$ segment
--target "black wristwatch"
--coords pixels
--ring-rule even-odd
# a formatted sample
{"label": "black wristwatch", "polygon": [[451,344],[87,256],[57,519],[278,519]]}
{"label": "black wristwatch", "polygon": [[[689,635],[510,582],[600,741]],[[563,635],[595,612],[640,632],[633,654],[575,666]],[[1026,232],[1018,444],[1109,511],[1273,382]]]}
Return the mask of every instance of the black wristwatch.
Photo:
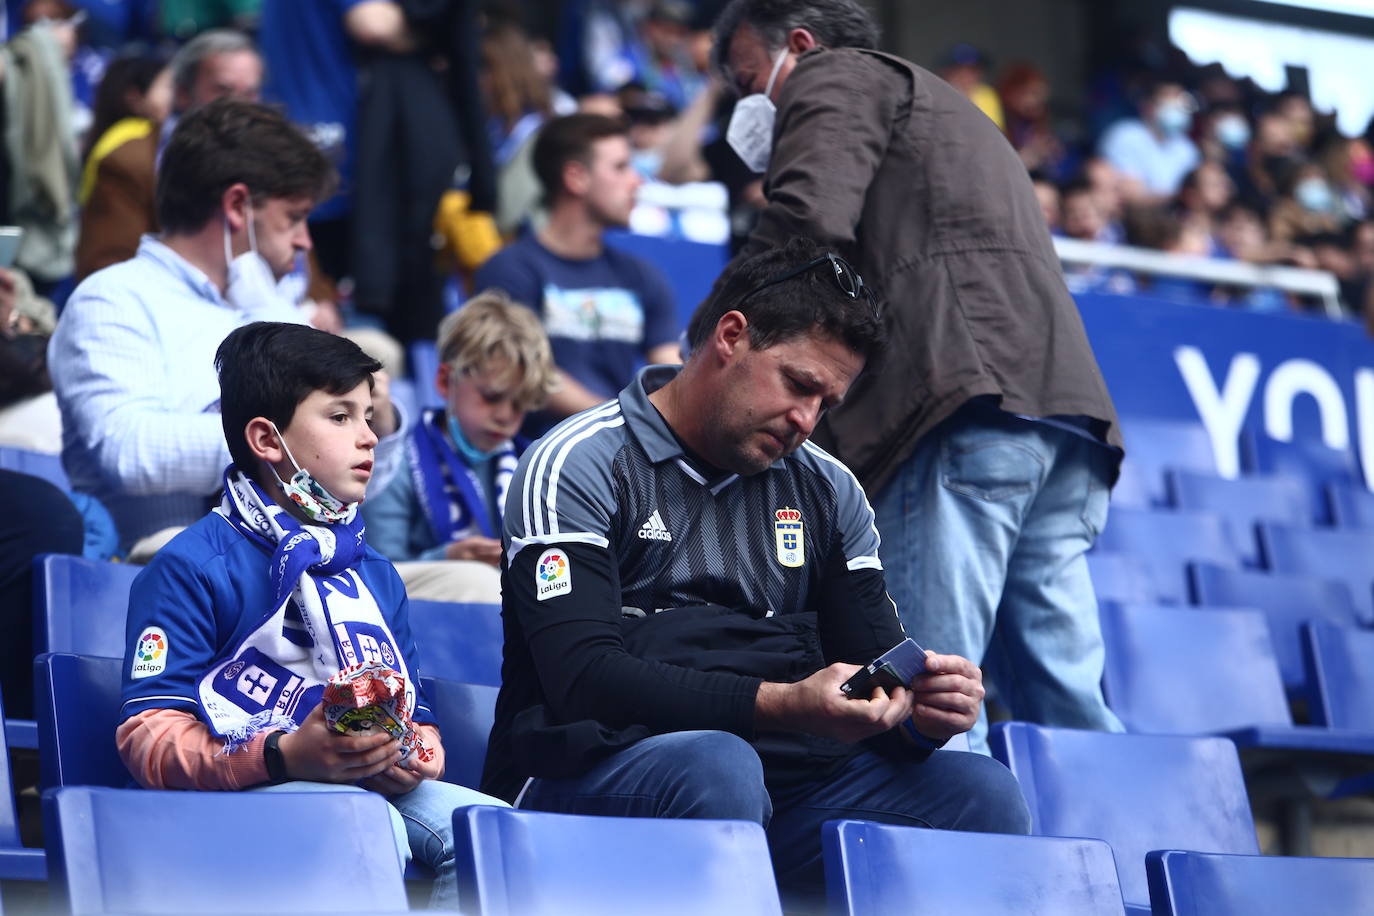
{"label": "black wristwatch", "polygon": [[263,756],[269,778],[269,784],[276,785],[289,781],[284,755],[279,746],[280,739],[285,735],[285,731],[278,730],[270,734],[264,743]]}

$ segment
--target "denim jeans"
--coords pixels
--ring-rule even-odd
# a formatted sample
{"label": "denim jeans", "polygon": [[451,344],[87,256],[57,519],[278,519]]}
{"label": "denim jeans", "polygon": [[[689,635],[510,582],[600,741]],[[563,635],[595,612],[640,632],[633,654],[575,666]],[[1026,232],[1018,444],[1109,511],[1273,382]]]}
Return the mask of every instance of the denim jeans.
{"label": "denim jeans", "polygon": [[[398,858],[398,866],[403,871],[412,858],[430,867],[437,874],[429,905],[433,909],[456,910],[458,905],[457,883],[454,861],[454,845],[452,815],[455,808],[473,805],[492,805],[508,807],[505,802],[464,787],[428,778],[410,792],[388,798],[392,827]],[[292,781],[273,786],[265,786],[253,791],[274,792],[359,792],[370,791],[355,785],[302,781]]]}
{"label": "denim jeans", "polygon": [[926,761],[896,760],[868,751],[860,752],[827,780],[780,787],[771,794],[765,784],[761,761],[751,745],[733,734],[717,731],[695,731],[664,734],[645,739],[605,760],[580,778],[533,779],[519,806],[524,809],[609,816],[685,817],[751,820],[766,828],[779,888],[790,908],[818,908],[824,901],[824,874],[821,847],[821,826],[826,820],[853,817],[909,826],[1001,833],[1028,833],[1030,822],[1026,804],[1015,779],[1005,767],[987,757],[953,751],[935,751]]}
{"label": "denim jeans", "polygon": [[[929,433],[874,502],[887,585],[908,634],[926,649],[961,655],[982,666],[1015,718],[1061,727],[1122,731],[1121,723],[1105,704],[1100,685],[1104,656],[1096,601],[1084,555],[1106,522],[1111,456],[1105,447],[1049,423],[1025,420],[980,403],[970,403]],[[987,754],[985,712],[970,734],[971,749]]]}

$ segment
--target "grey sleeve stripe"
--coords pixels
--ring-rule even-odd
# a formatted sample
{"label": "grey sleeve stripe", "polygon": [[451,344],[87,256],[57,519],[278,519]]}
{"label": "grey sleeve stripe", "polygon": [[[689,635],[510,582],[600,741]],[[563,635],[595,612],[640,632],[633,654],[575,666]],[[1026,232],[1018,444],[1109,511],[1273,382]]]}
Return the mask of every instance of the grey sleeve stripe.
{"label": "grey sleeve stripe", "polygon": [[576,417],[552,431],[536,443],[526,465],[522,485],[523,532],[527,534],[538,533],[535,528],[544,476],[552,456],[559,445],[594,422],[605,417],[619,414],[619,404],[618,400],[592,410],[581,416]]}
{"label": "grey sleeve stripe", "polygon": [[823,449],[808,440],[803,444],[803,448],[809,454],[839,471],[841,476],[848,481],[848,486],[840,485],[836,487],[836,495],[839,502],[839,514],[842,518],[845,514],[846,502],[858,501],[862,507],[863,516],[868,522],[875,541],[875,551],[881,540],[876,524],[875,514],[858,480],[849,468]]}
{"label": "grey sleeve stripe", "polygon": [[590,426],[570,439],[559,451],[550,469],[546,493],[547,509],[547,533],[555,536],[559,532],[557,510],[558,484],[562,468],[570,452],[578,443],[591,437],[604,430],[624,426],[624,417],[617,414],[606,418]]}
{"label": "grey sleeve stripe", "polygon": [[847,566],[848,570],[853,571],[861,569],[869,569],[882,570],[883,568],[880,559],[875,556],[861,556],[847,561]]}

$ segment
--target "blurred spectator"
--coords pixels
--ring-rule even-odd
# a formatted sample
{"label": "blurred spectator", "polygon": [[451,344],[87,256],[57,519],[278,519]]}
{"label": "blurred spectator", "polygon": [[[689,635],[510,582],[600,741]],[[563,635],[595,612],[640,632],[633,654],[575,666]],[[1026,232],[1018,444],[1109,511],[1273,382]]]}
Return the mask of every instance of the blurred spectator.
{"label": "blurred spectator", "polygon": [[578,114],[552,120],[541,131],[532,156],[550,214],[545,225],[502,250],[477,272],[476,288],[500,288],[542,316],[563,385],[552,394],[544,417],[532,414],[529,432],[615,396],[642,363],[677,362],[678,323],[672,293],[663,275],[652,264],[604,244],[606,229],[627,226],[641,179],[632,167],[630,146],[623,123],[597,115]]}
{"label": "blurred spectator", "polygon": [[[232,30],[214,30],[202,33],[181,48],[169,64],[172,93],[171,116],[167,115],[157,99],[156,79],[138,107],[127,108],[138,119],[133,123],[124,122],[101,136],[92,151],[82,183],[82,208],[76,256],[77,282],[104,267],[130,259],[137,253],[142,235],[158,231],[155,191],[157,160],[180,115],[213,100],[228,97],[256,101],[262,88],[263,64],[250,38]],[[128,88],[119,91],[117,83],[112,91],[111,109],[130,104]]]}
{"label": "blurred spectator", "polygon": [[1234,197],[1234,185],[1224,168],[1217,163],[1205,161],[1184,178],[1175,203],[1175,211],[1187,233],[1194,237],[1206,239],[1204,254],[1214,257],[1219,251],[1220,243],[1216,236],[1218,216]]}
{"label": "blurred spectator", "polygon": [[1270,236],[1277,242],[1294,242],[1308,236],[1338,233],[1344,224],[1339,203],[1321,166],[1312,162],[1306,162],[1291,168],[1281,184],[1282,194],[1269,215]]}
{"label": "blurred spectator", "polygon": [[257,19],[263,0],[157,0],[157,27],[160,34],[181,41],[213,28],[230,27],[252,32],[257,26]]}
{"label": "blurred spectator", "polygon": [[1359,221],[1371,216],[1371,186],[1374,182],[1374,157],[1369,144],[1364,138],[1347,138],[1337,135],[1322,148],[1319,159],[1329,179],[1338,210],[1346,220]]}
{"label": "blurred spectator", "polygon": [[1229,103],[1208,108],[1198,119],[1198,143],[1203,161],[1219,163],[1235,177],[1243,165],[1246,149],[1250,141],[1252,133],[1249,123],[1241,107]]}
{"label": "blurred spectator", "polygon": [[1279,195],[1279,187],[1283,178],[1305,159],[1298,146],[1290,119],[1274,111],[1267,111],[1256,120],[1254,135],[1246,156],[1246,166],[1240,184],[1241,196],[1253,207],[1263,213],[1267,212]]}
{"label": "blurred spectator", "polygon": [[1056,185],[1047,178],[1039,175],[1032,175],[1032,181],[1039,204],[1047,226],[1053,235],[1063,235],[1060,211],[1060,194]]}
{"label": "blurred spectator", "polygon": [[694,10],[693,4],[684,0],[654,0],[640,27],[640,34],[646,53],[645,61],[633,80],[666,100],[671,111],[681,111],[691,103],[706,83],[705,74],[697,66],[692,52],[691,41],[693,34],[690,28]]}
{"label": "blurred spectator", "polygon": [[1081,174],[1091,187],[1103,222],[1103,226],[1098,240],[1111,243],[1120,243],[1125,239],[1122,221],[1126,200],[1140,196],[1140,182],[1119,172],[1103,157],[1091,157],[1085,163]]}
{"label": "blurred spectator", "polygon": [[107,48],[92,46],[88,36],[91,31],[87,7],[89,3],[79,4],[70,0],[31,0],[24,6],[22,20],[27,25],[43,22],[52,24],[56,29],[70,73],[73,102],[72,109],[72,123],[78,138],[85,136],[91,124],[96,88],[100,83],[111,54]]}
{"label": "blurred spectator", "polygon": [[1179,84],[1161,81],[1153,86],[1140,104],[1139,118],[1120,120],[1108,129],[1100,141],[1099,151],[1117,170],[1141,183],[1142,191],[1131,195],[1135,201],[1160,200],[1174,195],[1184,176],[1201,160],[1198,148],[1187,135],[1196,105]]}
{"label": "blurred spectator", "polygon": [[57,318],[52,302],[35,295],[28,277],[22,271],[0,268],[0,444],[50,454],[57,454],[61,449],[61,421],[47,367],[46,348]]}
{"label": "blurred spectator", "polygon": [[1062,180],[1066,178],[1072,162],[1064,143],[1055,135],[1050,122],[1049,99],[1050,89],[1048,81],[1039,69],[1028,63],[1019,63],[1010,67],[999,82],[998,90],[1005,118],[1005,132],[1029,171],[1043,173],[1052,178]]}
{"label": "blurred spectator", "polygon": [[986,55],[973,45],[966,43],[958,43],[948,50],[938,65],[937,73],[968,98],[1001,129],[1006,132],[1007,126],[998,92],[985,82],[989,65]]}
{"label": "blurred spectator", "polygon": [[498,22],[486,28],[481,41],[481,84],[487,112],[493,159],[497,170],[498,191],[495,217],[498,230],[505,236],[512,237],[537,208],[540,190],[532,165],[532,152],[537,131],[553,113],[553,89],[546,74],[540,71],[538,53],[523,29],[513,22]]}
{"label": "blurred spectator", "polygon": [[172,103],[171,70],[162,59],[151,56],[139,55],[114,59],[107,69],[96,92],[92,123],[82,148],[83,171],[82,204],[89,196],[89,185],[94,182],[95,164],[104,155],[96,156],[93,152],[103,139],[105,151],[116,147],[106,136],[119,122],[130,120],[142,122],[141,129],[155,129],[170,114]]}
{"label": "blurred spectator", "polygon": [[1279,94],[1274,104],[1274,111],[1289,122],[1295,147],[1305,154],[1309,154],[1315,150],[1316,130],[1316,115],[1310,102],[1304,94],[1290,90]]}
{"label": "blurred spectator", "polygon": [[1068,185],[1063,189],[1060,203],[1062,215],[1062,231],[1065,236],[1084,241],[1100,242],[1109,240],[1104,237],[1106,226],[1098,198],[1091,184],[1086,181],[1076,181]]}
{"label": "blurred spectator", "polygon": [[[1124,220],[1127,244],[1172,254],[1194,257],[1206,257],[1210,250],[1209,241],[1206,236],[1180,219],[1166,205],[1141,203],[1128,206]],[[1207,302],[1211,295],[1211,285],[1198,280],[1164,275],[1148,275],[1138,278],[1137,283],[1154,297],[1185,303]]]}

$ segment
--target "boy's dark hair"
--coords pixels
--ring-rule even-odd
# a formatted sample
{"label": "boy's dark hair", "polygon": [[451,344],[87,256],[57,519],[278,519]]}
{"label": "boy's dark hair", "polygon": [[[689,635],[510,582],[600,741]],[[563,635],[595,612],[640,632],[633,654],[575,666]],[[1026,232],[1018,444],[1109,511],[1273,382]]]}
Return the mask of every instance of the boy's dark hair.
{"label": "boy's dark hair", "polygon": [[257,416],[273,421],[280,432],[287,429],[299,404],[312,393],[321,390],[333,395],[345,394],[365,380],[372,386],[372,376],[382,365],[348,339],[303,325],[274,322],[255,322],[232,331],[219,346],[214,360],[221,388],[220,406],[225,437],[237,468],[251,475],[255,469],[255,458],[247,444],[244,433],[248,423]]}
{"label": "boy's dark hair", "polygon": [[766,48],[776,50],[785,44],[788,33],[794,28],[806,28],[824,47],[835,48],[842,47],[876,49],[879,39],[879,28],[869,12],[856,0],[733,0],[718,16],[713,27],[712,59],[715,69],[722,72],[729,52],[729,45],[740,26],[747,24],[759,37]]}
{"label": "boy's dark hair", "polygon": [[804,238],[792,238],[784,247],[772,248],[744,260],[719,283],[712,295],[700,304],[689,323],[688,337],[693,353],[705,347],[722,315],[736,309],[746,316],[751,347],[762,349],[818,331],[839,341],[870,363],[880,355],[885,337],[876,291],[871,296],[851,296],[842,289],[831,264],[823,263],[776,283],[772,281],[827,254],[827,250]]}
{"label": "boy's dark hair", "polygon": [[564,192],[563,169],[568,162],[577,161],[589,166],[593,143],[610,137],[627,136],[627,125],[622,121],[598,114],[577,113],[549,120],[539,132],[532,154],[533,168],[542,187],[546,206],[552,204]]}
{"label": "boy's dark hair", "polygon": [[332,194],[338,177],[323,153],[276,109],[262,104],[232,99],[220,99],[193,110],[180,119],[164,151],[157,172],[156,202],[161,230],[171,234],[187,234],[200,230],[218,211],[223,192],[240,181],[248,186],[256,206],[271,198],[307,198],[319,202]]}

